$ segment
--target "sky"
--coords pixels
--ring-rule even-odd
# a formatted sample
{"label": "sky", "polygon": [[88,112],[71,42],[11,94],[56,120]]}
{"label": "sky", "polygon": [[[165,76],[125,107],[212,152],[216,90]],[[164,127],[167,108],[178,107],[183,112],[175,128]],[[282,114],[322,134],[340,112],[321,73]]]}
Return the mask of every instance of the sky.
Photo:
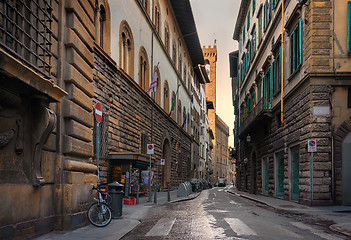
{"label": "sky", "polygon": [[229,127],[229,133],[230,135],[228,144],[233,147],[234,142],[233,138],[234,116],[234,109],[232,103],[232,92],[229,65],[229,53],[238,49],[238,44],[233,38],[234,29],[241,0],[190,0],[194,17],[201,46],[213,46],[216,38],[217,54],[216,90],[216,112]]}

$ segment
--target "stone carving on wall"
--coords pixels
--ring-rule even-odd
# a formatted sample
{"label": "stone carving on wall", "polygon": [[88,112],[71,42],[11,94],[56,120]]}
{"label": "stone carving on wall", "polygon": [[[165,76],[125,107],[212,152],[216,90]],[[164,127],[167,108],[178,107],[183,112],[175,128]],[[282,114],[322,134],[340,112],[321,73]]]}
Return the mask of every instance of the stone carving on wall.
{"label": "stone carving on wall", "polygon": [[42,103],[43,99],[29,99],[19,93],[14,92],[0,87],[0,172],[2,176],[0,183],[4,184],[9,183],[20,184],[29,183],[34,186],[38,186],[45,183],[41,171],[42,152],[43,146],[56,124],[56,114],[48,108]]}

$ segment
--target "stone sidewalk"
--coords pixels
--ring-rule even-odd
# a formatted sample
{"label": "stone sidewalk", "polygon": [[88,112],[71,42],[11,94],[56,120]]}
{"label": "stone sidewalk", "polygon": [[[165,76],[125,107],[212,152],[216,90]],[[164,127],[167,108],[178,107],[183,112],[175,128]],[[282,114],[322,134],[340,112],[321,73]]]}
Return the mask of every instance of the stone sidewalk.
{"label": "stone sidewalk", "polygon": [[[164,204],[168,202],[168,197],[167,192],[157,192],[157,204],[154,203],[154,196],[152,196],[152,202],[148,202],[148,196],[144,196],[139,199],[139,204],[135,205],[123,205],[122,212],[122,218],[118,219],[113,219],[109,225],[105,227],[96,227],[90,224],[84,227],[75,230],[70,232],[66,232],[62,233],[58,232],[52,232],[39,237],[34,239],[39,240],[94,240],[98,239],[111,240],[116,240],[121,238],[136,227],[140,222],[140,220],[146,217],[150,209],[155,206]],[[193,193],[186,197],[177,197],[177,191],[170,191],[170,203],[174,202],[185,201],[193,199],[197,197],[201,193]]]}
{"label": "stone sidewalk", "polygon": [[321,206],[311,207],[299,204],[294,202],[261,195],[257,195],[239,191],[233,187],[226,192],[260,203],[278,210],[307,215],[315,219],[332,222],[335,224],[329,225],[330,230],[336,231],[344,235],[351,237],[351,206]]}

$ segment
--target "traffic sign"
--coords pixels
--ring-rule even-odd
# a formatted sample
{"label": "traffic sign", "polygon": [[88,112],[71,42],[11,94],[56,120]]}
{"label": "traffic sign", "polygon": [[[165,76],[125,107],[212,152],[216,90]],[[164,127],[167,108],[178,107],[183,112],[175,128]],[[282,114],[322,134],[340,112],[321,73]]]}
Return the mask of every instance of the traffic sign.
{"label": "traffic sign", "polygon": [[160,164],[163,165],[165,165],[165,159],[161,159],[161,160]]}
{"label": "traffic sign", "polygon": [[100,123],[102,119],[102,107],[100,103],[101,102],[97,102],[95,106],[94,111],[95,118],[98,123]]}
{"label": "traffic sign", "polygon": [[316,139],[309,139],[308,142],[308,152],[317,152],[317,144]]}
{"label": "traffic sign", "polygon": [[147,154],[149,155],[154,154],[154,144],[147,144]]}

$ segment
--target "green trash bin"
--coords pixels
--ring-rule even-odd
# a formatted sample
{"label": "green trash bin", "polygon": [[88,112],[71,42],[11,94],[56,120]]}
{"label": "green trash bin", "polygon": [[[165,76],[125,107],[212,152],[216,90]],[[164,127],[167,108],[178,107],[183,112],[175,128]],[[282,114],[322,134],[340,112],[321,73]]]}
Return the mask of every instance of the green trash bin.
{"label": "green trash bin", "polygon": [[123,198],[123,187],[125,186],[117,182],[113,182],[113,183],[108,184],[109,189],[109,193],[112,198],[111,206],[112,214],[112,218],[115,219],[121,218],[122,214]]}

